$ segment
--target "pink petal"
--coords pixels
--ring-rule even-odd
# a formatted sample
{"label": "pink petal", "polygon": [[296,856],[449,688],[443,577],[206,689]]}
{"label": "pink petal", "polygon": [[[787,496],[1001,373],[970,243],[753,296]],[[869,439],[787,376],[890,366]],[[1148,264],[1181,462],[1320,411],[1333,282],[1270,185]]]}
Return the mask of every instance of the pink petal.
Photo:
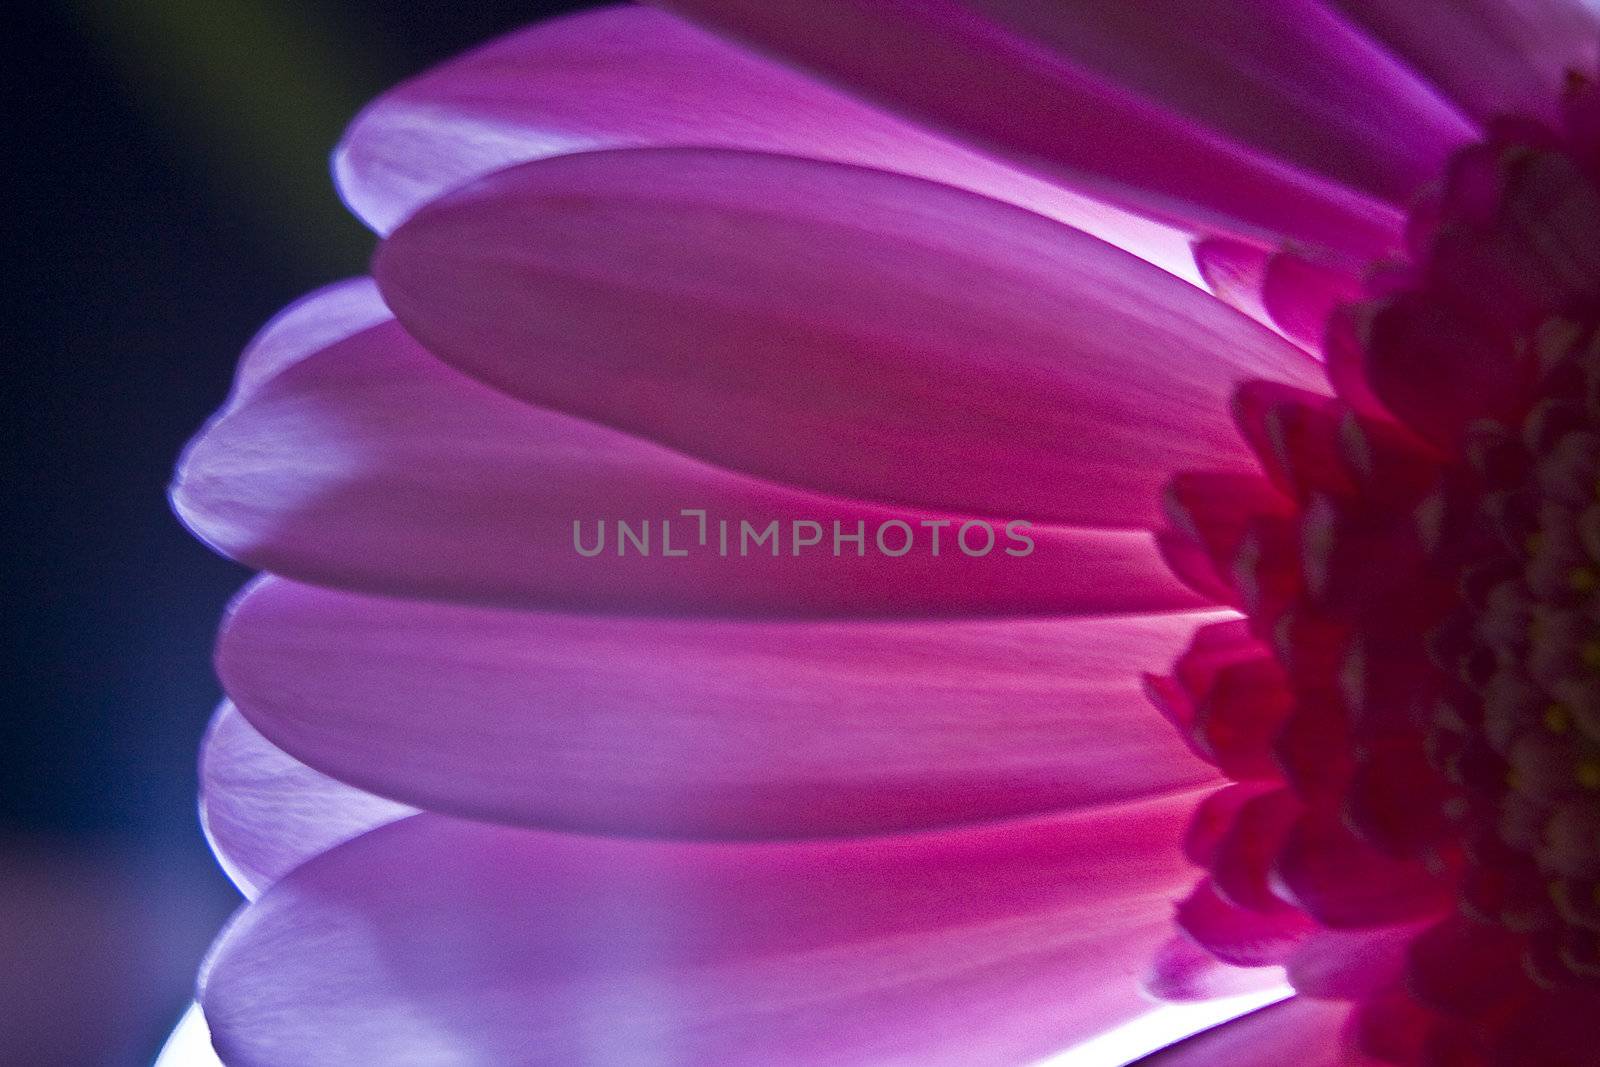
{"label": "pink petal", "polygon": [[1336,1067],[1345,1063],[1339,1045],[1340,1031],[1349,1010],[1348,1005],[1299,997],[1238,1018],[1138,1062],[1137,1067]]}
{"label": "pink petal", "polygon": [[1207,287],[1221,299],[1264,324],[1274,326],[1261,298],[1262,282],[1274,252],[1253,244],[1225,238],[1209,238],[1196,243],[1194,250],[1196,264]]}
{"label": "pink petal", "polygon": [[262,384],[305,357],[392,317],[371,278],[361,277],[335,283],[307,295],[280,312],[251,341],[242,354],[236,372],[230,404],[239,403]]}
{"label": "pink petal", "polygon": [[1218,296],[1247,314],[1278,329],[1285,336],[1312,353],[1321,353],[1329,317],[1337,306],[1357,300],[1361,293],[1361,283],[1354,273],[1312,263],[1289,252],[1269,252],[1242,242],[1218,238],[1198,242],[1193,253],[1205,282]]}
{"label": "pink petal", "polygon": [[727,1067],[886,1064],[1008,1067],[1031,1061],[1148,1011],[1135,977],[1165,935],[1169,898],[1184,873],[1172,844],[1190,797],[957,833],[782,846],[735,846],[594,839],[489,826],[423,815],[358,838],[296,870],[250,907],[225,933],[203,978],[202,999],[219,1052],[230,1067],[427,1063],[523,1065],[646,1062]]}
{"label": "pink petal", "polygon": [[1298,350],[1213,298],[1130,255],[1031,213],[944,186],[880,172],[776,156],[696,150],[636,150],[563,157],[505,170],[424,209],[383,244],[375,263],[380,285],[399,318],[432,352],[516,396],[633,432],[727,467],[820,491],[902,505],[1084,525],[1144,527],[1156,523],[1158,488],[1174,469],[1192,466],[1250,468],[1252,462],[1228,420],[1226,397],[1242,377],[1286,377],[1313,387],[1321,370]]}
{"label": "pink petal", "polygon": [[1282,910],[1282,902],[1275,896],[1269,883],[1269,872],[1277,850],[1303,808],[1288,789],[1280,789],[1251,798],[1242,805],[1230,829],[1221,839],[1211,865],[1213,889],[1227,902],[1243,909],[1268,913]]}
{"label": "pink petal", "polygon": [[1593,6],[1578,0],[1332,0],[1332,5],[1427,78],[1479,122],[1510,114],[1529,115],[1557,125],[1561,92],[1568,70],[1594,76],[1600,55],[1600,21]]}
{"label": "pink petal", "polygon": [[1510,419],[1527,394],[1532,361],[1518,358],[1517,342],[1508,331],[1483,326],[1473,318],[1482,301],[1470,305],[1434,299],[1427,293],[1407,293],[1365,309],[1364,375],[1376,397],[1410,427],[1436,445],[1454,446],[1469,423],[1486,418]]}
{"label": "pink petal", "polygon": [[1278,988],[1284,984],[1284,973],[1281,967],[1246,968],[1223,963],[1185,935],[1173,935],[1159,950],[1144,981],[1146,991],[1158,999],[1176,1002],[1203,1001]]}
{"label": "pink petal", "polygon": [[1176,919],[1181,929],[1199,945],[1221,961],[1240,967],[1257,968],[1282,964],[1315,927],[1302,913],[1290,908],[1280,908],[1271,912],[1250,911],[1224,900],[1209,879],[1202,879],[1177,906]]}
{"label": "pink petal", "polygon": [[920,622],[775,622],[612,617],[515,612],[366,597],[267,579],[251,588],[234,608],[219,643],[218,668],[231,697],[270,741],[319,770],[370,791],[435,810],[532,825],[695,836],[855,835],[1105,804],[1217,781],[1142,700],[1137,667],[1171,659],[1203,614],[1087,619]]}
{"label": "pink petal", "polygon": [[1408,950],[1414,938],[1427,927],[1425,923],[1356,930],[1315,930],[1294,952],[1287,961],[1288,976],[1297,991],[1305,995],[1328,999],[1356,1000],[1374,994],[1402,978]]}
{"label": "pink petal", "polygon": [[311,770],[269,743],[225,700],[217,709],[203,744],[200,769],[202,825],[219,862],[242,893],[251,898],[303,861],[372,828],[415,813],[414,809],[363,792]]}
{"label": "pink petal", "polygon": [[[970,556],[959,541],[973,516],[898,510],[788,488],[723,470],[636,437],[509,398],[438,362],[391,320],[313,354],[295,356],[295,365],[254,390],[209,425],[185,454],[171,493],[176,511],[201,538],[250,566],[321,583],[371,591],[517,605],[670,612],[708,611],[792,615],[1092,614],[1194,607],[1201,600],[1172,578],[1143,532],[979,525],[967,531]],[[651,553],[622,555],[617,520],[651,528]],[[793,546],[796,523],[816,523],[823,543],[807,550]],[[606,552],[590,559],[574,547],[574,522],[586,547],[606,528]],[[781,541],[752,546],[741,523],[756,537],[775,520]]]}
{"label": "pink petal", "polygon": [[[1425,1048],[1430,1032],[1435,1029],[1438,1018],[1421,1006],[1405,987],[1399,986],[1353,1004],[1341,1038],[1345,1053],[1343,1062],[1354,1067],[1389,1067],[1394,1064],[1409,1067],[1434,1067],[1440,1060],[1426,1055]],[[1460,1059],[1447,1052],[1441,1058],[1446,1067],[1481,1067],[1482,1059],[1475,1066],[1469,1054],[1464,1065]],[[1551,1061],[1538,1056],[1521,1060],[1528,1067],[1556,1067]],[[1506,1057],[1492,1061],[1496,1066],[1517,1064],[1517,1059]]]}
{"label": "pink petal", "polygon": [[444,65],[382,96],[355,120],[335,156],[336,178],[349,205],[380,233],[387,233],[426,202],[493,171],[529,160],[596,149],[680,146],[742,148],[857,164],[924,177],[1021,205],[1089,232],[1188,278],[1196,278],[1186,233],[1091,200],[944,139],[775,63],[771,63],[665,13],[617,6],[530,26]]}
{"label": "pink petal", "polygon": [[1289,834],[1277,859],[1274,873],[1278,891],[1329,929],[1347,929],[1396,924],[1438,916],[1452,905],[1449,880],[1420,861],[1394,859],[1376,852],[1329,813],[1314,811],[1307,813]]}
{"label": "pink petal", "polygon": [[1324,345],[1330,318],[1338,307],[1358,300],[1362,292],[1360,280],[1353,274],[1313,263],[1290,252],[1280,252],[1272,258],[1263,279],[1262,302],[1270,318],[1285,334],[1313,351],[1321,352]]}
{"label": "pink petal", "polygon": [[1234,782],[1210,795],[1197,806],[1184,839],[1185,855],[1196,865],[1211,869],[1216,863],[1221,845],[1230,833],[1241,810],[1252,799],[1277,791],[1276,782]]}
{"label": "pink petal", "polygon": [[1441,169],[1451,150],[1472,137],[1471,127],[1387,54],[1311,0],[1149,5],[1108,0],[1047,5],[1014,0],[882,4],[853,0],[825,0],[801,6],[750,0],[662,0],[669,7],[1042,174],[1062,177],[1158,214],[1280,243],[1288,239],[1338,250],[1356,259],[1370,258],[1395,244],[1399,206]]}

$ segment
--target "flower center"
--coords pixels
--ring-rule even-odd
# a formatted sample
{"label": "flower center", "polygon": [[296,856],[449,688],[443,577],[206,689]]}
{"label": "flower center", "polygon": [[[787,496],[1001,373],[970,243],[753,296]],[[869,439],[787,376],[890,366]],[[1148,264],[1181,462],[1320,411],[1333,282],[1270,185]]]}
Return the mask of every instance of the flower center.
{"label": "flower center", "polygon": [[1474,848],[1461,885],[1461,908],[1478,919],[1529,936],[1522,956],[1530,975],[1546,987],[1600,981],[1600,727],[1600,435],[1600,360],[1592,325],[1586,333],[1563,319],[1544,323],[1560,358],[1520,426],[1486,422],[1468,430],[1463,469],[1428,502],[1428,529],[1434,557],[1458,568],[1460,601],[1434,631],[1430,652],[1444,679],[1426,740],[1431,763],[1456,789],[1444,809]]}
{"label": "flower center", "polygon": [[1236,394],[1235,419],[1261,464],[1261,475],[1185,472],[1169,484],[1161,546],[1174,573],[1244,617],[1202,628],[1168,676],[1147,679],[1151,697],[1200,754],[1234,781],[1198,808],[1185,847],[1207,875],[1177,911],[1180,927],[1223,962],[1244,966],[1282,964],[1301,993],[1354,1002],[1348,1039],[1358,1055],[1398,1064],[1600,1064],[1587,1029],[1600,1009],[1600,94],[1589,79],[1571,79],[1562,130],[1509,120],[1455,158],[1443,182],[1413,213],[1409,257],[1371,270],[1366,301],[1334,313],[1324,345],[1333,397],[1252,381]]}

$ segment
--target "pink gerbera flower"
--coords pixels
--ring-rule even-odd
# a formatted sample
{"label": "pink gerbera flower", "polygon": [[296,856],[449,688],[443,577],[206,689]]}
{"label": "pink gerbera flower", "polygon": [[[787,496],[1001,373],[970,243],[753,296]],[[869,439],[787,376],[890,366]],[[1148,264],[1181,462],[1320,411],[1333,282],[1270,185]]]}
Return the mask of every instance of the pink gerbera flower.
{"label": "pink gerbera flower", "polygon": [[245,353],[233,397],[186,454],[172,496],[186,523],[221,551],[266,571],[229,612],[217,655],[227,694],[204,754],[204,820],[220,860],[252,900],[216,945],[201,986],[217,1049],[227,1065],[1022,1065],[1143,1016],[1149,1001],[1292,985],[1301,996],[1159,1055],[1160,1064],[1594,1065],[1600,973],[1600,99],[1593,81],[1600,17],[1580,0],[1223,0],[1209,5],[1001,0],[684,0],[670,5],[714,32],[649,9],[608,9],[528,29],[398,88],[359,116],[335,158],[340,191],[382,237],[373,276],[315,293],[272,323]]}

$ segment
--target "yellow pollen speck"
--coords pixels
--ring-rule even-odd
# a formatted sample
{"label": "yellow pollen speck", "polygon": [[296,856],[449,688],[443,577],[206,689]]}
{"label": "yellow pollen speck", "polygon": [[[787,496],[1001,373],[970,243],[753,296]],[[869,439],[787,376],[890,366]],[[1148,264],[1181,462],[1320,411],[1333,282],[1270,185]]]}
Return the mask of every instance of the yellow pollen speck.
{"label": "yellow pollen speck", "polygon": [[1508,771],[1505,777],[1505,782],[1508,788],[1514,791],[1520,791],[1521,785],[1521,775],[1514,769]]}
{"label": "yellow pollen speck", "polygon": [[1569,585],[1575,591],[1581,593],[1588,593],[1594,590],[1597,584],[1597,576],[1595,571],[1588,567],[1579,567],[1571,570],[1568,576]]}
{"label": "yellow pollen speck", "polygon": [[1546,728],[1552,733],[1559,734],[1565,733],[1570,724],[1570,717],[1565,709],[1561,704],[1553,703],[1546,708],[1543,717],[1543,722]]}
{"label": "yellow pollen speck", "polygon": [[1535,556],[1539,554],[1544,541],[1542,534],[1536,532],[1528,535],[1524,541],[1524,549],[1527,555],[1531,556]]}
{"label": "yellow pollen speck", "polygon": [[1580,785],[1586,789],[1593,790],[1600,789],[1600,763],[1591,760],[1580,764],[1577,769],[1576,777]]}
{"label": "yellow pollen speck", "polygon": [[1584,663],[1592,669],[1600,669],[1600,639],[1592,639],[1584,643],[1581,649],[1581,656]]}

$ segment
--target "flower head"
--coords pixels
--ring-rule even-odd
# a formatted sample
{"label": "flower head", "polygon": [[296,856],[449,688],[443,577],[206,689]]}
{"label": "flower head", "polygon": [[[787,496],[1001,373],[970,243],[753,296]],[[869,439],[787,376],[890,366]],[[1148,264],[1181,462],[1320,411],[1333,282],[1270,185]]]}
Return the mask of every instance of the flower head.
{"label": "flower head", "polygon": [[1453,159],[1443,182],[1414,209],[1410,254],[1373,272],[1367,298],[1332,317],[1325,346],[1335,399],[1262,383],[1244,386],[1235,403],[1241,430],[1263,460],[1259,478],[1183,473],[1170,486],[1169,556],[1178,571],[1237,606],[1247,617],[1201,630],[1171,676],[1152,679],[1152,694],[1193,743],[1237,783],[1207,798],[1190,830],[1189,853],[1211,872],[1179,910],[1180,924],[1220,958],[1243,964],[1284,963],[1301,992],[1357,1003],[1349,1043],[1385,1062],[1582,1062],[1586,1006],[1600,994],[1595,896],[1600,867],[1600,731],[1595,728],[1594,541],[1582,531],[1600,518],[1595,380],[1600,354],[1600,196],[1593,82],[1575,75],[1566,91],[1561,127],[1507,120]]}
{"label": "flower head", "polygon": [[219,858],[253,901],[223,935],[202,978],[206,1015],[227,1064],[1026,1064],[1147,1013],[1140,985],[1174,999],[1293,985],[1302,997],[1163,1055],[1181,1063],[1590,1064],[1582,1030],[1599,999],[1600,759],[1592,606],[1600,581],[1595,332],[1600,303],[1600,112],[1593,85],[1596,15],[1566,0],[1451,6],[1336,0],[1209,5],[689,1],[672,5],[722,36],[654,11],[614,8],[531,28],[404,85],[359,116],[335,159],[341,192],[382,237],[373,276],[316,293],[271,324],[244,355],[233,398],[186,454],[172,495],[182,517],[218,549],[270,572],[240,596],[224,625],[217,664],[230,697],[206,742],[204,816]]}

